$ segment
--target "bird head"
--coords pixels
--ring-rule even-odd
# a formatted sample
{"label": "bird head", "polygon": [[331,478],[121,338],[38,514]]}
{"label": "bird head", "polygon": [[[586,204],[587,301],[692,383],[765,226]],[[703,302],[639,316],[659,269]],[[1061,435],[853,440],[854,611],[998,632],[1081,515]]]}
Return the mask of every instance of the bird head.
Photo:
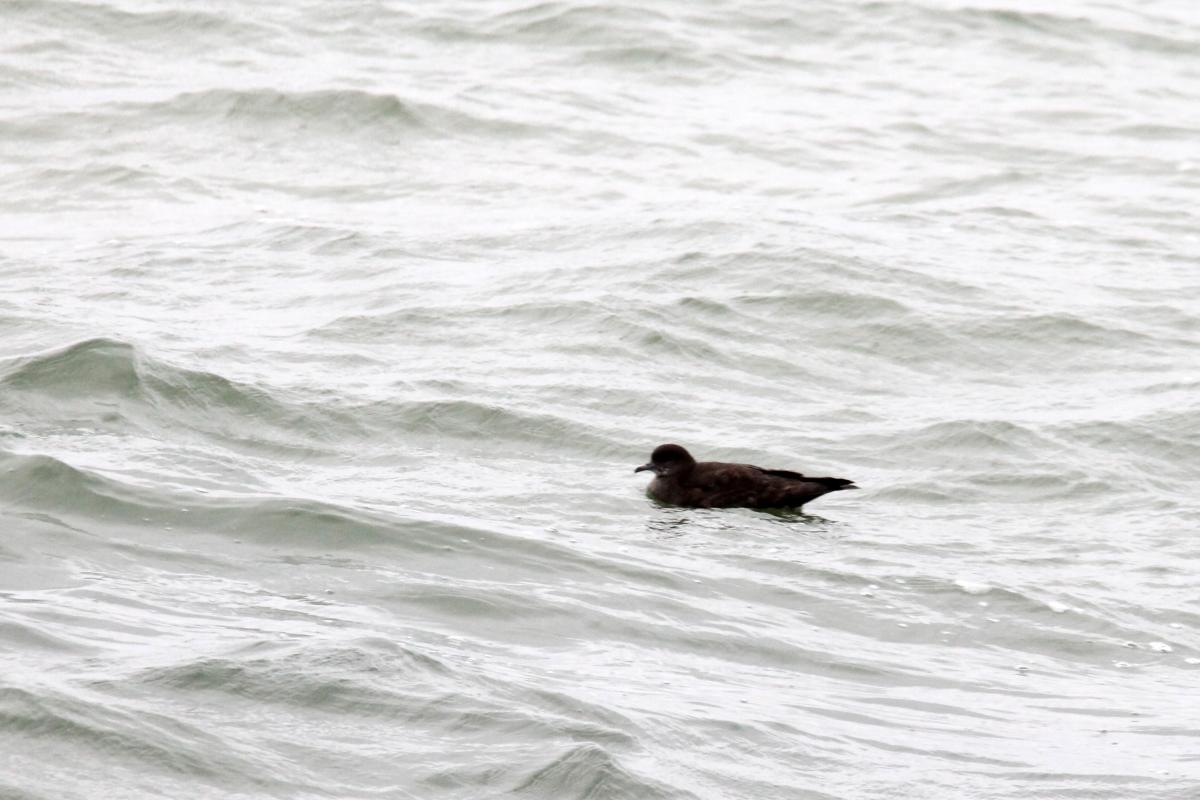
{"label": "bird head", "polygon": [[652,471],[658,476],[667,476],[688,469],[696,462],[684,447],[674,444],[664,444],[659,446],[653,451],[650,462],[636,468],[635,473],[643,471]]}

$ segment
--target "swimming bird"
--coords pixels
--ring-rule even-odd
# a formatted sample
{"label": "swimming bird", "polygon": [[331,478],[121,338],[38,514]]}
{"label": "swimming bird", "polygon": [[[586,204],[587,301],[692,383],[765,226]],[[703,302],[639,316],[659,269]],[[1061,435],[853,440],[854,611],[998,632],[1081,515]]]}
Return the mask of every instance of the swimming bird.
{"label": "swimming bird", "polygon": [[770,508],[797,508],[816,498],[833,491],[859,488],[851,480],[828,477],[809,477],[793,471],[766,469],[747,464],[715,462],[697,462],[682,445],[662,444],[653,451],[650,462],[636,468],[635,473],[648,470],[656,474],[648,488],[650,495],[661,502],[681,506],[707,508],[731,507]]}

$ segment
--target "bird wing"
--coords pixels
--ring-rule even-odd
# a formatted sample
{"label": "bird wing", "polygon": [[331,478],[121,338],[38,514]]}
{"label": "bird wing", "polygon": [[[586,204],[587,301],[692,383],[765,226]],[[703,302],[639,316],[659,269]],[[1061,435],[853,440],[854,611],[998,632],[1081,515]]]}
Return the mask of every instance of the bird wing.
{"label": "bird wing", "polygon": [[693,474],[690,488],[694,504],[706,507],[744,506],[759,507],[798,507],[828,492],[852,486],[852,482],[844,479],[811,477],[793,471],[766,469],[750,465],[708,462],[698,466]]}
{"label": "bird wing", "polygon": [[757,467],[752,468],[764,474],[771,476],[794,480],[809,480],[806,476],[800,473],[788,470],[768,469]]}
{"label": "bird wing", "polygon": [[692,474],[689,489],[693,493],[693,502],[697,505],[708,507],[742,506],[768,506],[783,503],[797,490],[795,484],[788,483],[793,477],[804,478],[796,473],[764,470],[750,465],[707,462],[699,466]]}

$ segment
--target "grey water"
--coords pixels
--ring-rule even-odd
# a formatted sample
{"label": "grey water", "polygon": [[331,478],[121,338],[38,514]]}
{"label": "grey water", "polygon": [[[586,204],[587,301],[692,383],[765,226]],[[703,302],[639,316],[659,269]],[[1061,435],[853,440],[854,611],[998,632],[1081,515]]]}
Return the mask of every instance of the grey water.
{"label": "grey water", "polygon": [[[1200,798],[1200,16],[1188,0],[817,0],[813,2],[238,2],[8,0],[0,5],[0,799],[123,798],[788,798]],[[660,442],[680,442],[698,456],[855,479],[863,491],[830,494],[795,514],[659,507],[633,470]]]}

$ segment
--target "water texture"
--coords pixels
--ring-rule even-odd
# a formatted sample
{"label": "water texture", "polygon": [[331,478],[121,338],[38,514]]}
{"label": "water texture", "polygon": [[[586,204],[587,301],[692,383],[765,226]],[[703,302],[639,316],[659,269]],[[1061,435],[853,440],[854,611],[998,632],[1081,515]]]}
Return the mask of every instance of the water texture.
{"label": "water texture", "polygon": [[[236,2],[7,0],[0,20],[0,798],[439,798],[872,800],[879,797],[1183,799],[1200,796],[1200,543],[1200,18],[1186,1],[643,2]],[[652,504],[633,468],[667,440],[702,456],[856,479],[864,491],[829,495],[797,514],[672,509]]]}

